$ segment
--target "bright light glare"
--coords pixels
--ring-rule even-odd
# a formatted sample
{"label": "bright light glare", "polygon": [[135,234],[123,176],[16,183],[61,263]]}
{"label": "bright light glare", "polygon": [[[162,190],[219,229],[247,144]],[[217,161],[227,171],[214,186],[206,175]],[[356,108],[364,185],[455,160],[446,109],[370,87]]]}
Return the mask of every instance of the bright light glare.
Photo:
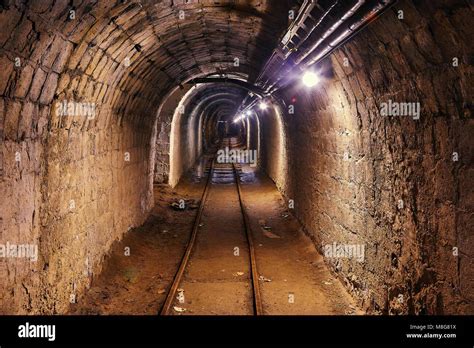
{"label": "bright light glare", "polygon": [[259,103],[259,106],[260,110],[266,110],[268,107],[268,105],[264,102],[263,101]]}
{"label": "bright light glare", "polygon": [[244,118],[244,115],[240,115],[238,116],[234,119],[233,123],[237,123],[242,119]]}
{"label": "bright light glare", "polygon": [[308,71],[304,73],[302,80],[305,86],[310,88],[315,86],[319,81],[320,80],[318,75],[315,73],[311,71]]}
{"label": "bright light glare", "polygon": [[251,114],[251,111],[249,110],[247,110],[245,114],[248,116],[252,115]]}

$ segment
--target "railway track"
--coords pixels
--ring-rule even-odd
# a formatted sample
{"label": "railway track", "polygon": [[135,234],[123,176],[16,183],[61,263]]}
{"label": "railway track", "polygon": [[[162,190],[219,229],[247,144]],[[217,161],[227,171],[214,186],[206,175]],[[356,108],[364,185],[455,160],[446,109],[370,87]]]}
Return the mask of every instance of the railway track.
{"label": "railway track", "polygon": [[[234,183],[236,189],[242,218],[245,237],[248,247],[248,254],[252,303],[253,315],[263,315],[263,307],[261,297],[259,279],[256,262],[255,251],[249,219],[244,205],[238,165],[231,163],[224,164],[216,163],[215,155],[210,161],[207,178],[198,209],[193,225],[189,240],[179,266],[171,284],[160,312],[159,315],[168,315],[172,314],[173,306],[177,299],[178,291],[187,267],[191,258],[198,237],[202,219],[203,212],[207,202],[210,191],[214,185]],[[225,139],[223,145],[226,146],[234,146],[237,144],[231,144],[230,139]]]}

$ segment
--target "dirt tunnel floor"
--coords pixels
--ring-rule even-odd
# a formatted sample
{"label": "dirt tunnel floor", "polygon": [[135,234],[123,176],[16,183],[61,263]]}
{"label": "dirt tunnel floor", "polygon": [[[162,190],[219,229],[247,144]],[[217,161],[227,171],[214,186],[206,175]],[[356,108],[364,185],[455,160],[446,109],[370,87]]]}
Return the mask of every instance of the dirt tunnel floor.
{"label": "dirt tunnel floor", "polygon": [[[174,189],[164,186],[155,187],[156,204],[149,218],[145,224],[128,232],[121,241],[114,244],[101,273],[94,279],[88,291],[70,306],[69,314],[158,314],[163,303],[186,246],[197,210],[189,208],[183,211],[171,209],[170,203],[182,199],[199,201],[206,181],[190,174]],[[243,198],[250,220],[255,245],[258,271],[263,278],[260,282],[264,313],[271,315],[289,315],[362,314],[341,284],[328,270],[310,239],[303,233],[298,222],[288,212],[280,194],[271,180],[263,174],[254,175],[250,168],[244,166]],[[182,313],[172,310],[176,314],[222,314],[226,315],[252,314],[251,288],[248,261],[248,253],[235,184],[217,184],[213,183],[203,213],[201,228],[180,288],[184,289],[184,303],[175,302],[174,306],[186,310]],[[235,247],[239,247],[239,256],[235,255]]]}

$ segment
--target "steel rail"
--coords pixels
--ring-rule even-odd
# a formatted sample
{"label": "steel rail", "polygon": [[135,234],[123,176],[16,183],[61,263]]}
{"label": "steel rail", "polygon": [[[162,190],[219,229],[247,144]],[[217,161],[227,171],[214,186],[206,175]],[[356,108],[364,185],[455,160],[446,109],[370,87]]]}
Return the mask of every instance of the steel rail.
{"label": "steel rail", "polygon": [[[159,315],[169,315],[179,286],[190,258],[196,239],[198,232],[203,210],[210,190],[214,168],[214,158],[212,158],[207,181],[201,199],[198,212],[194,220],[193,229],[184,254],[181,260],[180,265],[173,279],[173,281]],[[233,170],[242,216],[243,216],[245,233],[249,249],[250,271],[250,278],[252,286],[253,300],[253,309],[254,315],[263,315],[263,308],[261,296],[256,262],[255,251],[249,219],[243,203],[243,198],[239,175],[234,164],[231,165]]]}
{"label": "steel rail", "polygon": [[243,202],[241,185],[240,184],[240,177],[237,172],[235,165],[236,164],[232,164],[235,177],[241,210],[244,220],[244,224],[246,235],[247,240],[249,247],[250,265],[251,275],[251,279],[253,291],[253,299],[254,315],[263,315],[263,308],[261,296],[260,287],[257,268],[256,261],[255,250],[253,240],[251,233],[251,228],[248,216],[245,209]]}
{"label": "steel rail", "polygon": [[193,226],[193,229],[184,254],[181,260],[180,265],[176,273],[169,291],[168,292],[166,299],[160,311],[160,315],[168,315],[175,298],[176,292],[181,281],[186,267],[188,263],[192,250],[194,246],[202,215],[204,207],[208,194],[213,173],[214,165],[214,158],[212,158],[210,166],[209,172],[204,190],[201,199],[197,215],[196,215]]}

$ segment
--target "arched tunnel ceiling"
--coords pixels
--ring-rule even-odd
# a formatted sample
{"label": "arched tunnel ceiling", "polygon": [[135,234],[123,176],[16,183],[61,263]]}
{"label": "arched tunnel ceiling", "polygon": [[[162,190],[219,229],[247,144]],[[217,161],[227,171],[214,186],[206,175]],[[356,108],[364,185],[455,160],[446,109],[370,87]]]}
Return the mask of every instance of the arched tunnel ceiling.
{"label": "arched tunnel ceiling", "polygon": [[[38,262],[8,261],[7,273],[0,283],[0,312],[16,314],[67,313],[71,305],[71,292],[80,303],[107,265],[105,261],[114,249],[124,258],[116,243],[126,241],[128,231],[142,239],[135,245],[185,245],[168,234],[157,233],[169,222],[160,218],[171,213],[184,219],[193,212],[171,212],[168,204],[178,197],[153,186],[153,171],[158,167],[174,186],[214,136],[214,129],[201,129],[230,113],[248,91],[228,84],[178,85],[199,76],[240,77],[250,83],[266,59],[269,48],[286,26],[288,0],[233,1],[43,0],[4,0],[0,2],[0,92],[3,98],[0,108],[0,138],[2,142],[0,170],[0,223],[2,240],[38,246]],[[259,87],[272,95],[270,109],[237,128],[247,138],[248,149],[257,149],[260,173],[281,192],[281,199],[297,202],[294,214],[301,223],[297,230],[308,232],[320,250],[326,242],[348,242],[367,247],[363,263],[331,259],[327,263],[353,295],[374,314],[441,314],[474,313],[472,244],[473,172],[472,65],[472,7],[462,0],[414,2],[407,0],[334,52],[320,85],[310,90],[296,84],[276,83],[274,79],[295,71],[288,66],[302,58],[293,47],[310,48],[345,15],[334,6],[334,17],[325,11],[335,3],[347,8],[360,0],[297,1],[301,4],[326,4],[308,13],[307,43],[281,40]],[[54,117],[55,105],[66,102],[98,104],[99,113],[92,119],[76,113]],[[419,117],[386,117],[381,110],[383,104],[413,104]],[[175,106],[190,87],[198,93],[184,103],[191,109],[180,112]],[[165,243],[143,243],[150,221],[153,235],[163,235]],[[264,194],[276,203],[274,220],[281,224],[279,195]],[[156,290],[148,291],[151,314],[157,313]],[[116,300],[123,314],[122,299],[131,297],[128,285]],[[323,43],[307,59],[317,58],[330,47]],[[273,219],[263,201],[259,216]],[[298,248],[290,271],[294,274],[301,253]],[[300,242],[290,234],[276,243]],[[189,198],[202,189],[202,180],[195,190],[185,190]],[[151,250],[133,255],[161,255],[161,250]],[[349,307],[340,305],[339,296],[334,303],[342,313]],[[324,39],[332,44],[338,29]],[[366,4],[392,2],[388,0],[366,0]],[[461,251],[454,261],[452,247]],[[398,10],[404,10],[404,20],[399,20]],[[366,11],[353,19],[359,23]],[[326,311],[316,295],[316,305]],[[234,58],[240,58],[240,66],[234,66]],[[283,63],[280,52],[290,58]],[[275,225],[275,233],[286,230]],[[102,299],[102,292],[91,291]],[[326,22],[313,21],[324,16]],[[173,124],[168,121],[178,113]]]}
{"label": "arched tunnel ceiling", "polygon": [[190,99],[186,107],[188,110],[192,110],[197,107],[204,106],[216,100],[231,100],[237,105],[241,103],[246,94],[246,90],[242,88],[231,85],[221,84],[213,84],[211,85],[199,85],[199,87],[192,97]]}
{"label": "arched tunnel ceiling", "polygon": [[[143,101],[158,103],[171,88],[194,77],[226,73],[232,73],[254,79],[287,25],[288,9],[294,4],[294,0],[276,1],[263,0],[231,1],[188,0],[184,1],[102,1],[86,0],[79,4],[65,1],[37,1],[29,3],[7,3],[6,7],[16,7],[17,12],[5,19],[7,28],[25,22],[25,30],[31,29],[31,34],[50,50],[53,61],[56,54],[65,60],[70,58],[64,70],[72,76],[86,75],[113,87],[118,86],[123,95],[113,96],[109,102],[115,109],[123,112],[138,105],[143,108]],[[32,38],[31,45],[7,47],[12,52],[22,52],[26,59],[31,59],[36,45]],[[70,89],[63,92],[66,97],[78,92]],[[37,28],[28,28],[28,21],[34,22]],[[28,19],[21,18],[20,14],[26,10]],[[75,20],[70,19],[72,12]],[[56,51],[65,51],[62,55]],[[58,47],[65,42],[66,46]],[[64,91],[58,90],[57,95]]]}
{"label": "arched tunnel ceiling", "polygon": [[185,106],[188,115],[193,116],[202,117],[204,124],[209,123],[215,123],[222,118],[228,118],[234,115],[245,96],[247,92],[244,88],[229,84],[199,84],[194,91],[190,91],[191,95],[187,101]]}

